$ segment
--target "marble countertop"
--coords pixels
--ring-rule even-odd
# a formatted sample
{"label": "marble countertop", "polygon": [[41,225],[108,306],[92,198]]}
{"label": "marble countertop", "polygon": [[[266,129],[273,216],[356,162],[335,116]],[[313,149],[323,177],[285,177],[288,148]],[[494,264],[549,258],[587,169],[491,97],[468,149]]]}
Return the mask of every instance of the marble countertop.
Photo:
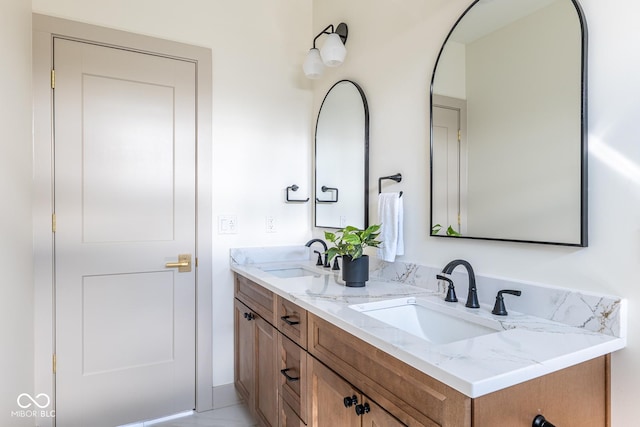
{"label": "marble countertop", "polygon": [[[508,316],[491,315],[492,305],[482,304],[480,309],[464,308],[464,297],[457,303],[445,303],[439,293],[423,288],[392,281],[385,281],[373,278],[362,288],[345,287],[338,272],[315,266],[313,262],[305,260],[278,262],[264,258],[267,262],[239,263],[232,259],[231,269],[301,307],[472,398],[481,396],[621,349],[627,344],[625,339],[509,310]],[[386,324],[349,307],[351,305],[392,299],[401,297],[414,297],[427,299],[431,303],[445,305],[462,313],[490,320],[502,329],[498,332],[446,344],[434,344]],[[315,276],[281,278],[264,270],[299,267],[317,271]],[[447,325],[433,325],[443,329]]]}

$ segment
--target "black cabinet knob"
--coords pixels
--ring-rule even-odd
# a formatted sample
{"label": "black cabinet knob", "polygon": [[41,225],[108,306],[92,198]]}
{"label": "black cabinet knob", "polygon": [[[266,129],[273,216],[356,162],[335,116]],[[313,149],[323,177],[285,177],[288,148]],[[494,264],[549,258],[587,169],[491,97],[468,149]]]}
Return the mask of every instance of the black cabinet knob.
{"label": "black cabinet knob", "polygon": [[369,412],[370,412],[370,407],[368,403],[363,403],[365,404],[360,404],[356,405],[355,410],[356,414],[359,416],[360,416]]}
{"label": "black cabinet knob", "polygon": [[345,407],[347,407],[347,408],[357,404],[358,402],[357,398],[354,394],[353,396],[350,396],[344,397],[343,402]]}
{"label": "black cabinet knob", "polygon": [[543,415],[538,415],[533,419],[532,426],[533,427],[556,427],[552,423],[548,422]]}
{"label": "black cabinet knob", "polygon": [[244,314],[244,318],[249,321],[255,319],[255,315],[253,313],[249,313],[245,312]]}

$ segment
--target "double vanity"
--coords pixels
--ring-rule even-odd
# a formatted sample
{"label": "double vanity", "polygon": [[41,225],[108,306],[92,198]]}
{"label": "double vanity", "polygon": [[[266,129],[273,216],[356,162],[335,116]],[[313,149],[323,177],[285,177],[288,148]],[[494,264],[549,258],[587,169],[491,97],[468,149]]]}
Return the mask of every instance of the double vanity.
{"label": "double vanity", "polygon": [[364,288],[346,288],[338,272],[315,264],[307,247],[295,247],[235,249],[231,254],[231,268],[235,274],[236,387],[262,425],[301,426],[362,425],[409,426],[531,426],[535,417],[542,415],[554,426],[607,426],[609,421],[609,353],[625,347],[624,301],[618,298],[528,284],[508,284],[510,288],[522,290],[522,297],[504,297],[508,316],[491,314],[497,290],[507,288],[499,279],[477,277],[480,308],[465,308],[467,272],[452,273],[461,302],[444,302],[445,288],[436,278],[436,271],[427,267],[397,263],[373,262],[371,277]]}

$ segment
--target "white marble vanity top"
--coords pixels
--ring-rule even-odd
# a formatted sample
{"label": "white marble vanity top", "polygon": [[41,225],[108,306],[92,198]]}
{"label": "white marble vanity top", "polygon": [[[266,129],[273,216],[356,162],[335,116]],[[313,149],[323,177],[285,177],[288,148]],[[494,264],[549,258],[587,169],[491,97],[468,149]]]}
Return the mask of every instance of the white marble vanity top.
{"label": "white marble vanity top", "polygon": [[[303,247],[295,255],[287,257],[288,261],[281,261],[268,250],[249,253],[243,250],[231,250],[231,269],[320,317],[472,398],[478,397],[615,351],[625,347],[624,326],[616,328],[623,333],[603,333],[511,310],[507,301],[508,316],[497,316],[490,314],[494,304],[481,303],[481,309],[469,309],[464,306],[466,287],[457,287],[459,303],[445,303],[440,292],[395,281],[371,278],[363,288],[351,288],[344,286],[339,272],[315,266],[314,262],[308,260],[307,248]],[[447,344],[432,344],[352,309],[350,305],[398,298],[405,296],[426,298],[438,304],[453,306],[457,310],[498,321],[503,331]],[[290,268],[300,266],[319,272],[316,276],[280,278],[265,270],[277,268]],[[624,299],[614,301],[617,325],[624,325]],[[446,328],[446,325],[433,325],[438,328]],[[478,283],[479,293],[483,284]],[[524,291],[521,298],[527,298]]]}

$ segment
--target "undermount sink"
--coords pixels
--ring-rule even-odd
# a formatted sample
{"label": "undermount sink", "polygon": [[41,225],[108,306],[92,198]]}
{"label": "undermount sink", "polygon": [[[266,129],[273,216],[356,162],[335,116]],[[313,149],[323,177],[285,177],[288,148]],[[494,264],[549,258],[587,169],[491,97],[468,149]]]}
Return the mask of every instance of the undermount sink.
{"label": "undermount sink", "polygon": [[480,319],[476,322],[459,317],[460,313],[448,312],[447,307],[443,307],[425,300],[411,297],[353,305],[348,307],[366,315],[434,344],[444,344],[476,337],[497,332],[501,330],[499,323],[486,319]]}
{"label": "undermount sink", "polygon": [[320,277],[321,273],[300,267],[280,267],[278,268],[262,269],[266,272],[280,278],[298,278],[308,276]]}

